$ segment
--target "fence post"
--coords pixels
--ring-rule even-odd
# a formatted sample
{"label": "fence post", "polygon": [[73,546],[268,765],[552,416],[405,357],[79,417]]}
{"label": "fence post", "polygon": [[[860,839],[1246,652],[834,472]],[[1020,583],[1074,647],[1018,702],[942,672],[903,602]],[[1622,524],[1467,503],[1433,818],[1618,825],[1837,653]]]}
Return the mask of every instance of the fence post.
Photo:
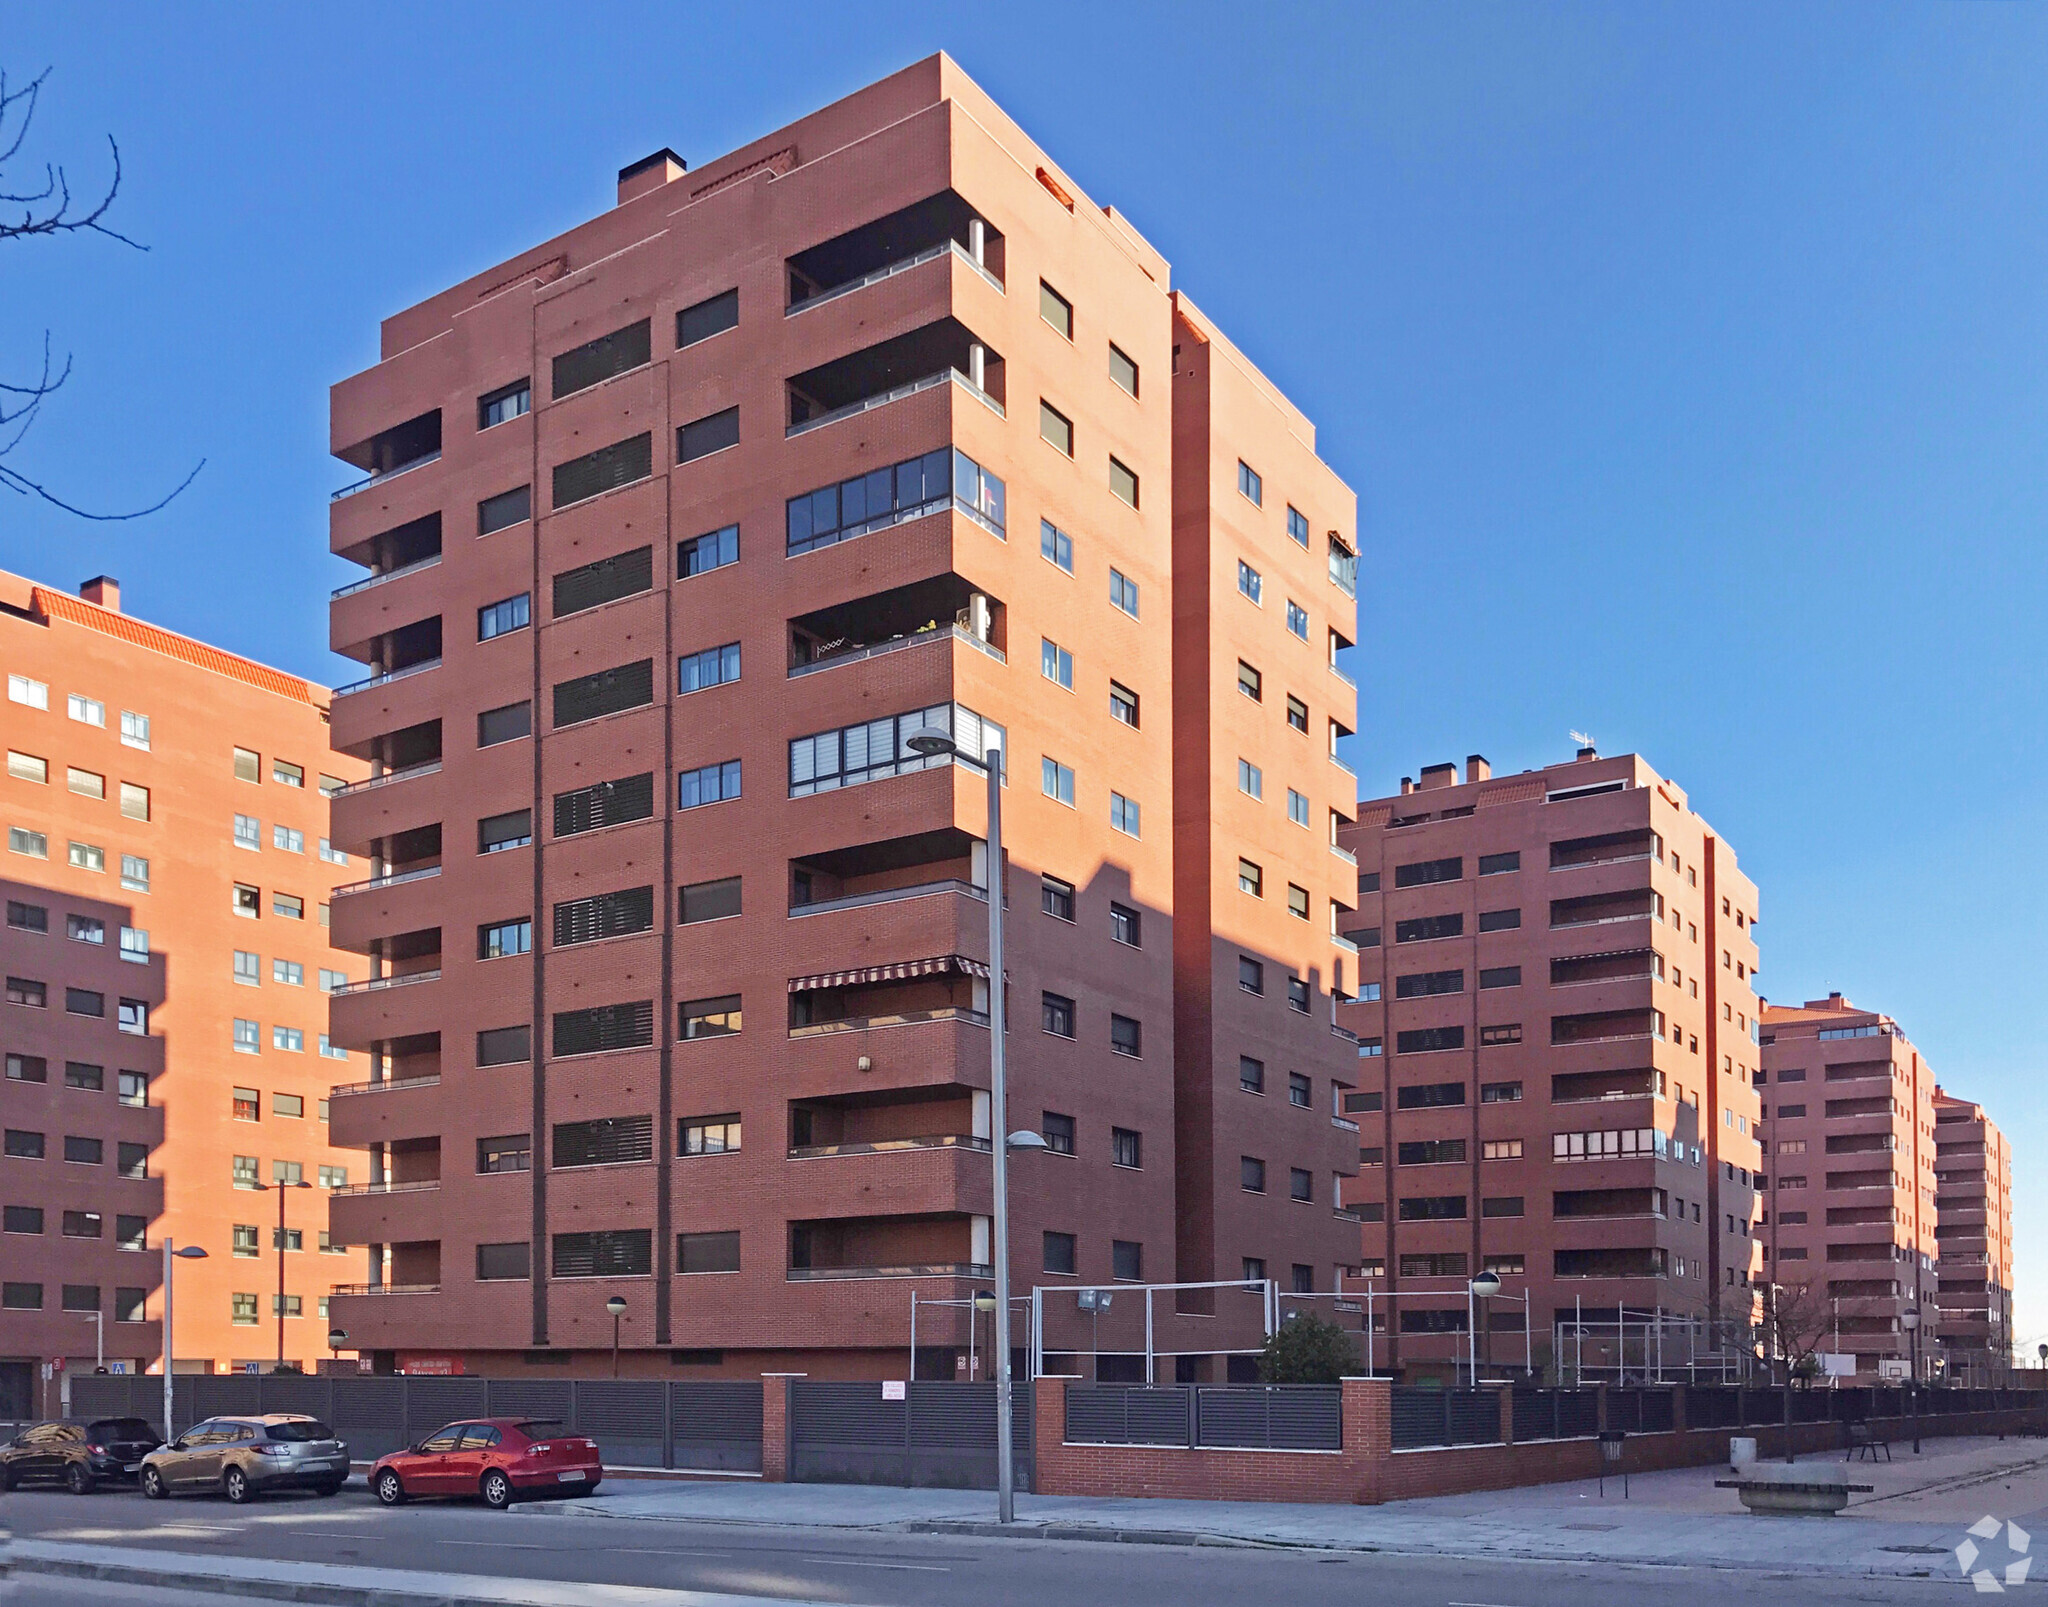
{"label": "fence post", "polygon": [[1689,1401],[1688,1386],[1682,1382],[1671,1386],[1672,1396],[1672,1427],[1674,1433],[1686,1433],[1689,1429]]}
{"label": "fence post", "polygon": [[1603,1381],[1595,1384],[1596,1421],[1597,1429],[1602,1432],[1606,1431],[1609,1425],[1608,1414],[1608,1384]]}
{"label": "fence post", "polygon": [[1501,1442],[1505,1445],[1513,1445],[1515,1441],[1512,1385],[1500,1385],[1497,1391]]}
{"label": "fence post", "polygon": [[800,1373],[763,1373],[762,1378],[763,1398],[762,1457],[762,1482],[787,1482],[789,1475],[792,1425],[790,1408],[794,1381],[807,1376]]}
{"label": "fence post", "polygon": [[662,1384],[664,1412],[663,1465],[664,1470],[673,1470],[675,1465],[674,1404],[674,1380],[664,1380]]}
{"label": "fence post", "polygon": [[1184,1387],[1186,1391],[1186,1425],[1187,1445],[1191,1450],[1200,1444],[1200,1386],[1191,1384]]}

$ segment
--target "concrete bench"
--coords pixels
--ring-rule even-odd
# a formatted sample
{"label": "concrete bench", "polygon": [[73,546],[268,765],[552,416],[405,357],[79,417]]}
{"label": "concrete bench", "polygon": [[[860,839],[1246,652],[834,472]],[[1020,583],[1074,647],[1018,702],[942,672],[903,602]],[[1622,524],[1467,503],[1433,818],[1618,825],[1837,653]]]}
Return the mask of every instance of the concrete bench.
{"label": "concrete bench", "polygon": [[1844,1463],[1755,1464],[1746,1469],[1741,1477],[1716,1480],[1716,1488],[1735,1488],[1744,1507],[1752,1513],[1833,1515],[1845,1509],[1851,1492],[1868,1493],[1873,1486],[1849,1483]]}

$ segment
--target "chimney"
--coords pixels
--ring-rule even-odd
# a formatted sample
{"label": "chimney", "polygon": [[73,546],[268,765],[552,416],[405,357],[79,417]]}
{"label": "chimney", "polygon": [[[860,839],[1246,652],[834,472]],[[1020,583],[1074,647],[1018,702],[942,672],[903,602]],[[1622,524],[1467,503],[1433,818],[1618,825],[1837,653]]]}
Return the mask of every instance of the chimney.
{"label": "chimney", "polygon": [[1596,746],[1588,744],[1578,748],[1575,757],[1575,762],[1587,762],[1597,760],[1599,756]]}
{"label": "chimney", "polygon": [[1407,796],[1417,790],[1412,778],[1403,775],[1400,784],[1400,795]]}
{"label": "chimney", "polygon": [[682,177],[687,170],[687,164],[672,149],[664,148],[619,170],[618,177],[617,202],[621,205],[662,187]]}
{"label": "chimney", "polygon": [[79,594],[82,598],[111,612],[121,612],[119,581],[113,577],[103,575],[88,580],[80,585]]}
{"label": "chimney", "polygon": [[1466,784],[1471,784],[1490,779],[1492,774],[1490,763],[1482,754],[1469,754],[1466,763]]}
{"label": "chimney", "polygon": [[1424,767],[1421,772],[1418,790],[1429,790],[1456,785],[1456,765],[1446,762]]}

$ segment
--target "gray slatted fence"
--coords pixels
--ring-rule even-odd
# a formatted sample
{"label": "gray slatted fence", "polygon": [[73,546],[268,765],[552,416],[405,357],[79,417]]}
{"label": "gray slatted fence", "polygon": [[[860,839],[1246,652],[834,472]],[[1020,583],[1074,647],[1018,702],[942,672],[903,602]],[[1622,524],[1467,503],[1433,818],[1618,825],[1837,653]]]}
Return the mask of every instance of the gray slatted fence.
{"label": "gray slatted fence", "polygon": [[[880,1382],[827,1382],[798,1379],[791,1383],[789,1475],[793,1481],[867,1483],[925,1487],[993,1489],[997,1483],[995,1387],[992,1383],[909,1382],[901,1400],[884,1399]],[[1018,1489],[1030,1489],[1033,1416],[1029,1391],[1018,1389],[1013,1396],[1013,1467]]]}

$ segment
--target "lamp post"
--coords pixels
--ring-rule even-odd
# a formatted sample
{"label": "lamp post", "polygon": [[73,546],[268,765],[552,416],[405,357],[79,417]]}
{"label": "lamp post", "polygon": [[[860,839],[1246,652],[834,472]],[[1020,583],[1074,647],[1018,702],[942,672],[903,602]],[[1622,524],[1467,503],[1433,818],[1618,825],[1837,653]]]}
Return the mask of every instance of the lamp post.
{"label": "lamp post", "polygon": [[970,1299],[970,1322],[977,1327],[982,1316],[987,1315],[992,1316],[996,1308],[996,1296],[992,1291],[985,1289],[975,1290]]}
{"label": "lamp post", "polygon": [[276,1371],[283,1371],[285,1355],[286,1269],[285,1261],[286,1245],[286,1194],[289,1189],[311,1189],[312,1185],[301,1180],[294,1182],[280,1180],[270,1185],[256,1184],[257,1191],[274,1190],[278,1196],[278,1218],[275,1243],[278,1267],[278,1281],[276,1299],[277,1352]]}
{"label": "lamp post", "polygon": [[1911,1375],[1908,1387],[1912,1409],[1914,1432],[1914,1452],[1919,1455],[1921,1449],[1917,1407],[1917,1387],[1919,1376],[1918,1343],[1917,1335],[1920,1324],[1920,1313],[1917,1307],[1909,1307],[1901,1314],[1900,1321],[1908,1336],[1911,1360]]}
{"label": "lamp post", "polygon": [[[1010,1275],[1007,1165],[1010,1148],[1043,1148],[1043,1139],[1036,1133],[1011,1135],[1007,1127],[1003,911],[1005,887],[1001,817],[1002,749],[990,746],[978,757],[987,785],[987,870],[989,917],[989,1011],[993,1163],[992,1212],[995,1311],[993,1315],[997,1420],[998,1522],[1014,1522],[1014,1474],[1012,1456],[1012,1387],[1009,1318]],[[924,757],[956,756],[975,764],[975,756],[962,753],[949,732],[924,726],[907,737],[907,746]]]}
{"label": "lamp post", "polygon": [[[1503,1283],[1497,1274],[1489,1270],[1483,1270],[1468,1283],[1468,1355],[1471,1371],[1471,1383],[1474,1388],[1478,1387],[1480,1353],[1475,1316],[1487,1314],[1490,1309],[1485,1303],[1500,1293]],[[1490,1341],[1486,1347],[1490,1361]]]}
{"label": "lamp post", "polygon": [[173,1421],[174,1401],[173,1370],[173,1258],[202,1259],[208,1255],[203,1248],[195,1246],[174,1249],[171,1238],[166,1237],[163,1242],[163,1282],[164,1300],[162,1326],[164,1436],[167,1444],[175,1437]]}
{"label": "lamp post", "polygon": [[627,1301],[621,1296],[614,1295],[607,1300],[605,1308],[613,1320],[612,1375],[615,1380],[619,1377],[620,1327],[622,1317],[628,1307]]}
{"label": "lamp post", "polygon": [[330,1374],[338,1369],[338,1350],[341,1344],[346,1343],[349,1337],[346,1331],[337,1327],[329,1330],[327,1339],[330,1349]]}

